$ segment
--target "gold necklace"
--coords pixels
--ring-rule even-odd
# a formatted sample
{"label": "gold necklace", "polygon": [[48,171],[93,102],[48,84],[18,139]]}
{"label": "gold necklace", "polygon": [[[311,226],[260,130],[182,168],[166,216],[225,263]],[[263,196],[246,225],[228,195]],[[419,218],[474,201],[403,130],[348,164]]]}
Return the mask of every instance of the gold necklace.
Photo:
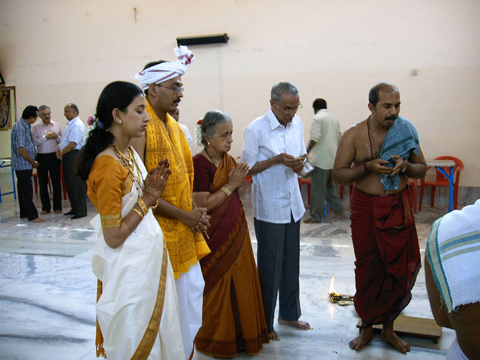
{"label": "gold necklace", "polygon": [[205,146],[204,149],[209,158],[216,168],[217,167],[219,166],[223,156],[223,153],[220,159],[218,164],[215,163],[215,162],[207,150],[207,149]]}
{"label": "gold necklace", "polygon": [[[119,150],[115,145],[112,145],[115,153],[121,160],[124,166],[129,172],[137,183],[142,191],[145,192],[145,187],[141,184],[143,183],[143,179],[141,176],[141,172],[130,147],[130,145],[127,149],[129,155],[128,157],[126,156],[121,152]],[[138,177],[135,173],[135,167],[138,175]],[[140,198],[140,194],[139,192],[139,196]]]}
{"label": "gold necklace", "polygon": [[367,125],[369,133],[369,136],[374,148],[376,154],[376,158],[380,158],[380,154],[379,154],[377,146],[374,138],[372,133],[370,121],[371,117],[370,116],[367,120]]}

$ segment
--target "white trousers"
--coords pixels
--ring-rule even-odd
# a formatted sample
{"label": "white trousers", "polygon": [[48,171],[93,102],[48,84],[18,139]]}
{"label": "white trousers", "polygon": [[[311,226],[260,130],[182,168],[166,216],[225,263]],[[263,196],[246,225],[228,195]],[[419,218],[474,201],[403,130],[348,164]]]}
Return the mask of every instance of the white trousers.
{"label": "white trousers", "polygon": [[190,267],[188,272],[180,274],[180,278],[175,280],[176,285],[180,317],[180,324],[186,358],[187,360],[192,352],[194,340],[198,331],[202,325],[203,293],[205,284],[200,264],[198,261],[196,264]]}

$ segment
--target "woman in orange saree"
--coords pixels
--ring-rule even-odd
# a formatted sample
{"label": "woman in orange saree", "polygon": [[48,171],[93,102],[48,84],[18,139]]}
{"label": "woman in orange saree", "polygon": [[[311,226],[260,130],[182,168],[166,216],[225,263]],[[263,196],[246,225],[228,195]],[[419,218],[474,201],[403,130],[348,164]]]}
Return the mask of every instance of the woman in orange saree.
{"label": "woman in orange saree", "polygon": [[228,115],[219,111],[210,111],[205,116],[201,125],[201,141],[205,146],[204,150],[193,158],[194,166],[194,200],[198,206],[205,207],[211,216],[207,242],[212,252],[200,261],[205,281],[202,324],[196,338],[196,349],[206,354],[225,358],[234,357],[242,350],[251,355],[258,353],[264,344],[269,342],[263,307],[259,281],[246,219],[238,190],[248,172],[248,166],[244,164],[237,164],[234,158],[228,154],[232,141],[232,121]]}
{"label": "woman in orange saree", "polygon": [[146,102],[142,90],[132,83],[117,81],[106,86],[99,98],[93,128],[80,154],[77,174],[87,182],[89,197],[98,213],[91,222],[97,242],[93,251],[92,268],[98,279],[97,294],[97,332],[96,341],[97,357],[103,356],[111,360],[171,360],[186,359],[180,328],[180,318],[173,270],[169,258],[162,231],[152,211],[166,186],[170,173],[168,160],[164,160],[148,173],[136,151],[128,145],[132,137],[139,137],[145,130],[150,117],[145,111]]}

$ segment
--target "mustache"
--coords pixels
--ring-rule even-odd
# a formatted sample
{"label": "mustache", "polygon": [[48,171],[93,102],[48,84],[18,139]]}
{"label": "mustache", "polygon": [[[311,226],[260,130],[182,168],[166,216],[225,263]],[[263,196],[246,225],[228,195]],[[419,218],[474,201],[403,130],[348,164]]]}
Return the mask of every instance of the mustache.
{"label": "mustache", "polygon": [[181,99],[178,99],[173,102],[176,104],[177,104],[181,102]]}
{"label": "mustache", "polygon": [[397,118],[397,116],[391,115],[393,116],[386,117],[385,120],[396,120]]}

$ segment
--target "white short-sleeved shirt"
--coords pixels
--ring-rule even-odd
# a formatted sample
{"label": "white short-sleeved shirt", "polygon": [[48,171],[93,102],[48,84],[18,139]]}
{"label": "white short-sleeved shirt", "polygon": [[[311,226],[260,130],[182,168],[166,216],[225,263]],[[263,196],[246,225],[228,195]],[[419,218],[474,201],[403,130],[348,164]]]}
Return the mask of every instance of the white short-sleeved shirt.
{"label": "white short-sleeved shirt", "polygon": [[61,151],[68,145],[72,142],[76,143],[74,150],[79,150],[85,145],[86,133],[86,127],[78,116],[68,122],[63,132],[60,142],[59,147]]}
{"label": "white short-sleeved shirt", "polygon": [[311,130],[311,140],[316,142],[315,146],[311,149],[311,162],[313,166],[326,170],[331,170],[333,167],[339,142],[341,137],[339,121],[326,109],[322,109],[316,113],[313,119]]}
{"label": "white short-sleeved shirt", "polygon": [[193,140],[190,132],[187,126],[183,124],[179,123],[178,123],[181,128],[183,131],[186,137],[186,138],[191,150],[192,150],[193,144]]}
{"label": "white short-sleeved shirt", "polygon": [[[280,224],[290,223],[292,214],[295,221],[300,220],[305,213],[305,209],[299,187],[297,174],[291,169],[282,164],[278,164],[252,176],[253,182],[252,192],[253,214],[254,218],[262,221]],[[306,153],[303,124],[300,118],[296,116],[285,128],[278,120],[271,109],[267,114],[256,119],[245,130],[241,161],[247,163],[251,169],[258,162],[262,162],[282,153],[286,153],[295,156],[300,156]]]}

